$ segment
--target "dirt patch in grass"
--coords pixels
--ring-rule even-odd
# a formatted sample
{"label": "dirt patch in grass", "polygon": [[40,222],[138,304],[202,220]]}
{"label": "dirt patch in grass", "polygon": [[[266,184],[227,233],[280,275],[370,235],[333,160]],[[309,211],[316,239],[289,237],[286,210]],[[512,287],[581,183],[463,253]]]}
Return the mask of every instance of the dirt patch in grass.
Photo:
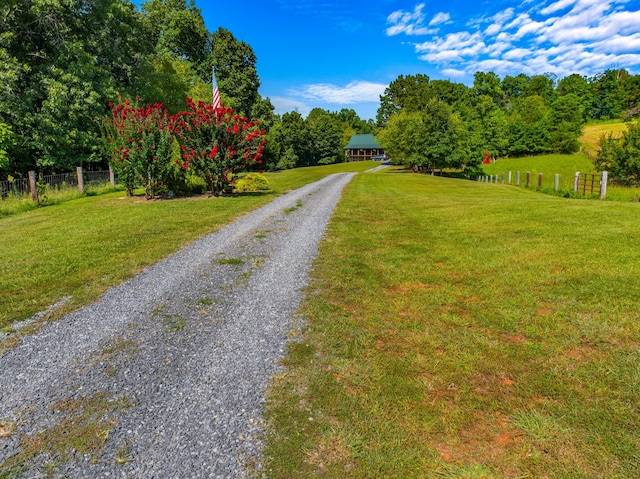
{"label": "dirt patch in grass", "polygon": [[438,286],[432,284],[420,283],[401,283],[394,286],[383,291],[389,296],[401,295],[412,294],[417,292],[432,291],[438,288]]}
{"label": "dirt patch in grass", "polygon": [[[104,392],[90,397],[70,398],[59,401],[53,404],[50,409],[61,418],[57,424],[34,435],[22,435],[20,439],[21,451],[6,462],[0,465],[0,474],[9,472],[17,467],[26,465],[37,456],[44,453],[53,461],[59,460],[66,461],[74,454],[84,455],[89,454],[94,457],[102,450],[110,433],[117,422],[117,418],[113,413],[121,409],[132,406],[126,398],[109,398]],[[12,434],[14,430],[9,429]]]}

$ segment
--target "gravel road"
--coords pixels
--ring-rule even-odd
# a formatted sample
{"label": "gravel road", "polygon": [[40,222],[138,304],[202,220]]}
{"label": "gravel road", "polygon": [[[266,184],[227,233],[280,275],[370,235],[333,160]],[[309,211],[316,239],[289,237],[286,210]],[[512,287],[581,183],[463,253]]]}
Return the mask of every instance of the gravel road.
{"label": "gravel road", "polygon": [[[0,465],[0,477],[10,471],[18,477],[244,478],[261,468],[261,442],[264,393],[271,376],[279,372],[279,361],[286,353],[286,343],[300,325],[295,316],[317,247],[342,191],[354,174],[336,174],[284,195],[213,234],[199,240],[119,286],[111,289],[98,301],[47,326],[0,359]],[[75,433],[83,437],[73,443]]]}

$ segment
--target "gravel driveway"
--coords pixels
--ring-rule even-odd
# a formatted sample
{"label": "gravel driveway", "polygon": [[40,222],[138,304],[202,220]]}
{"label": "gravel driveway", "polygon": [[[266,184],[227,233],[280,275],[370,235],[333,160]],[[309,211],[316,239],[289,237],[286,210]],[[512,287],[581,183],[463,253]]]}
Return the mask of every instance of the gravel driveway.
{"label": "gravel driveway", "polygon": [[264,393],[271,376],[279,371],[278,360],[285,356],[287,340],[298,327],[295,316],[317,247],[343,188],[354,175],[346,173],[331,176],[280,197],[217,232],[199,240],[119,286],[111,289],[97,302],[44,327],[38,334],[25,337],[21,345],[0,359],[0,464],[18,477],[238,478],[259,470]]}

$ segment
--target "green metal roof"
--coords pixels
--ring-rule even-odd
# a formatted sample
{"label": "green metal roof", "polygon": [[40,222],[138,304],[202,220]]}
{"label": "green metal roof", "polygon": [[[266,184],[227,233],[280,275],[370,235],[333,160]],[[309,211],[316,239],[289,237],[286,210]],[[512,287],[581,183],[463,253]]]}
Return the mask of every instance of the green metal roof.
{"label": "green metal roof", "polygon": [[379,144],[371,134],[356,134],[351,137],[349,144],[344,149],[358,149],[381,148],[380,144]]}

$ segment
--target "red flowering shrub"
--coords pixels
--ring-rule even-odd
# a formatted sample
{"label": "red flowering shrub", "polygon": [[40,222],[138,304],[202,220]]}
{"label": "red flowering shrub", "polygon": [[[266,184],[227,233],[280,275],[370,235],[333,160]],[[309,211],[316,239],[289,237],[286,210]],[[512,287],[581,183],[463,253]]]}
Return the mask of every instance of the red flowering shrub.
{"label": "red flowering shrub", "polygon": [[[206,182],[208,189],[217,195],[226,190],[234,181],[234,173],[255,164],[261,165],[266,132],[259,129],[258,123],[236,115],[231,108],[216,108],[201,101],[196,104],[187,97],[187,110],[172,116],[159,104],[133,107],[128,100],[112,108],[112,116],[106,124],[112,166],[131,196],[135,187],[144,184],[147,198],[153,197],[170,183],[176,183],[176,168],[184,175],[196,174]],[[172,159],[172,144],[176,140],[180,147],[180,157]]]}
{"label": "red flowering shrub", "polygon": [[205,180],[210,191],[217,195],[234,183],[234,173],[255,164],[261,164],[266,132],[259,129],[258,123],[236,115],[231,108],[220,107],[216,109],[212,106],[201,101],[197,105],[187,97],[187,111],[180,113],[174,117],[173,132],[180,143],[182,154],[181,166],[186,169],[191,168]]}
{"label": "red flowering shrub", "polygon": [[145,188],[146,198],[153,198],[163,186],[170,159],[173,140],[170,127],[171,119],[161,104],[141,106],[133,106],[128,99],[116,106],[113,106],[112,115],[107,124],[109,135],[107,139],[112,147],[110,147],[112,168],[127,189],[128,194],[132,195],[135,187],[142,184]]}

